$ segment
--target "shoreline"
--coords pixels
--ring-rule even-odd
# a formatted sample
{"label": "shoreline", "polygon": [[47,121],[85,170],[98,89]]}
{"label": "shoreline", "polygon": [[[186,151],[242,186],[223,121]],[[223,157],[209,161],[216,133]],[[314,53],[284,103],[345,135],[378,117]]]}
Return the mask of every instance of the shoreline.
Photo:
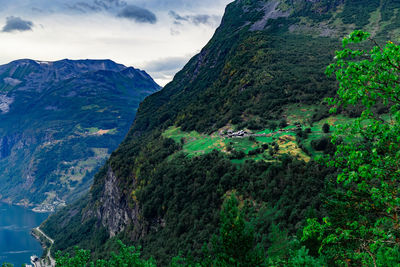
{"label": "shoreline", "polygon": [[54,243],[54,240],[49,237],[41,230],[39,226],[37,227],[32,229],[31,234],[41,245],[43,249],[43,253],[38,262],[35,262],[35,266],[38,267],[55,267],[55,260],[51,255],[51,248]]}
{"label": "shoreline", "polygon": [[15,203],[11,201],[8,201],[4,199],[0,199],[0,203],[4,203],[4,204],[16,206],[25,208],[30,210],[36,213],[49,213],[50,216],[50,214],[55,212],[59,209],[65,207],[66,205],[65,201],[55,201],[54,203],[50,204],[42,204],[36,205],[38,204],[24,203]]}

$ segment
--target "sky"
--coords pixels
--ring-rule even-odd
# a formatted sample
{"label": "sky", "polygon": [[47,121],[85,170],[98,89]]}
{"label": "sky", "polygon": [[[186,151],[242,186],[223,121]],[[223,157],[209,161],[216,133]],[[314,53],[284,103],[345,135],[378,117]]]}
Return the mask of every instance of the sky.
{"label": "sky", "polygon": [[118,63],[146,70],[162,87],[171,80],[175,73],[181,69],[192,56],[199,52],[212,36],[220,22],[226,5],[233,0],[0,0],[0,64],[5,64],[11,61],[24,58],[46,61],[52,61],[64,59],[110,59]]}

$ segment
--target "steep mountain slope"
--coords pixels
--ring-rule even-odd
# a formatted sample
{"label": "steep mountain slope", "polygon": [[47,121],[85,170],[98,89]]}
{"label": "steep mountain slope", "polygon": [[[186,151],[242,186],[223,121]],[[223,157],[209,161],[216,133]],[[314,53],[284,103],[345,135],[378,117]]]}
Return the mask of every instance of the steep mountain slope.
{"label": "steep mountain slope", "polygon": [[112,150],[116,148],[127,132],[139,103],[148,95],[158,90],[159,86],[145,72],[117,64],[109,60],[64,60],[53,62],[47,62],[28,60],[19,60],[0,67],[0,200],[27,205],[44,203],[50,206],[75,197],[88,189],[92,181],[93,175],[104,162]]}
{"label": "steep mountain slope", "polygon": [[[328,146],[326,137],[329,133],[322,130],[322,125],[328,123],[334,127],[335,121],[347,119],[343,117],[331,118],[322,102],[324,97],[335,94],[335,82],[324,75],[325,68],[332,60],[335,48],[340,46],[339,38],[358,27],[369,30],[377,37],[396,38],[400,19],[399,4],[395,1],[362,1],[260,0],[237,0],[228,6],[220,27],[206,47],[187,64],[164,89],[145,99],[141,104],[133,125],[127,137],[96,176],[91,190],[84,203],[76,203],[44,222],[43,229],[56,240],[54,249],[68,250],[76,244],[95,251],[95,255],[106,254],[113,249],[112,240],[119,238],[128,243],[142,244],[145,255],[153,255],[164,265],[180,251],[191,252],[193,257],[200,255],[202,246],[217,229],[218,215],[224,196],[236,191],[250,214],[257,214],[254,224],[266,248],[272,243],[267,237],[273,225],[277,224],[291,235],[296,234],[307,215],[322,216],[321,200],[326,181],[334,176],[335,170],[320,166],[311,159],[320,150],[330,153],[333,148]],[[232,138],[233,133],[242,136],[245,129],[247,138]],[[318,140],[299,140],[309,134]],[[308,144],[317,151],[305,151]],[[282,129],[276,132],[277,123]]]}

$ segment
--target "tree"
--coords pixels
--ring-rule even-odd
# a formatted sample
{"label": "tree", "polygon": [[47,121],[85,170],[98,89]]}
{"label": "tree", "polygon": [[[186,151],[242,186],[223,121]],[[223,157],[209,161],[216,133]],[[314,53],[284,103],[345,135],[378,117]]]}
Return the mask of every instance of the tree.
{"label": "tree", "polygon": [[[219,235],[213,236],[210,243],[210,250],[205,246],[204,251],[206,256],[199,262],[194,262],[190,259],[179,256],[173,258],[170,264],[171,267],[196,266],[222,266],[220,267],[231,266],[243,267],[252,266],[265,266],[266,260],[264,250],[260,244],[256,244],[255,232],[253,225],[245,220],[243,211],[239,208],[239,202],[234,193],[233,194],[225,200],[220,216],[221,220]],[[153,267],[157,266],[154,260],[145,260],[141,259],[139,251],[133,246],[129,247],[125,245],[120,241],[117,241],[119,245],[119,249],[118,254],[112,252],[109,260],[97,260],[95,264],[90,258],[90,251],[81,249],[76,247],[74,255],[72,257],[68,254],[62,255],[60,251],[56,255],[56,259],[57,267]]]}
{"label": "tree", "polygon": [[323,132],[325,133],[329,133],[330,129],[330,125],[326,123],[324,123],[322,127]]}
{"label": "tree", "polygon": [[284,127],[288,126],[286,119],[281,119],[279,123],[279,127],[282,128],[286,128]]}
{"label": "tree", "polygon": [[[337,146],[337,151],[328,161],[329,165],[337,167],[340,171],[335,191],[327,202],[328,216],[321,221],[309,219],[303,233],[303,241],[316,238],[320,241],[320,253],[326,256],[333,264],[359,266],[396,266],[400,260],[399,246],[400,242],[400,193],[399,189],[400,175],[400,46],[388,41],[384,47],[379,46],[366,32],[355,31],[343,40],[343,50],[336,52],[336,61],[328,67],[326,73],[330,75],[335,74],[339,84],[336,99],[329,99],[329,103],[333,105],[332,112],[336,112],[337,108],[352,105],[361,105],[363,109],[361,116],[350,123],[342,125],[333,133],[332,142],[336,144],[339,139],[344,139]],[[349,44],[353,45],[370,39],[375,46],[370,50],[358,49],[350,49]],[[390,110],[386,117],[379,115],[373,110],[378,104],[388,106]]]}
{"label": "tree", "polygon": [[96,263],[91,261],[90,251],[77,248],[75,248],[75,254],[72,258],[69,254],[62,255],[59,251],[56,255],[56,266],[59,267],[95,267],[93,266],[102,267],[155,267],[156,265],[153,259],[148,260],[144,260],[140,258],[140,252],[133,246],[127,247],[129,246],[124,245],[121,241],[117,241],[118,245],[120,246],[118,254],[112,252],[110,259],[106,260],[101,259],[96,261]]}
{"label": "tree", "polygon": [[276,122],[272,121],[268,123],[268,127],[271,131],[275,131],[276,130],[278,126]]}
{"label": "tree", "polygon": [[252,225],[244,219],[244,212],[239,209],[239,202],[234,193],[225,200],[220,216],[221,220],[220,226],[219,235],[212,238],[210,250],[205,249],[206,258],[202,261],[202,266],[265,266],[265,257],[263,248],[260,245],[256,244],[255,237],[255,232]]}
{"label": "tree", "polygon": [[90,257],[90,252],[86,250],[80,249],[77,247],[75,247],[75,255],[74,257],[70,257],[68,253],[64,255],[61,255],[61,252],[56,253],[56,262],[57,266],[64,267],[72,267],[77,266],[75,267],[80,267],[91,266],[89,265]]}

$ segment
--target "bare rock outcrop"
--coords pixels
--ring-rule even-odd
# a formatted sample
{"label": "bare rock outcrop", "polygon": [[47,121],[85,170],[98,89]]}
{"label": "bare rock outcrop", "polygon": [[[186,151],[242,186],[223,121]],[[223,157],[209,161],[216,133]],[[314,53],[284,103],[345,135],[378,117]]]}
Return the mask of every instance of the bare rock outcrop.
{"label": "bare rock outcrop", "polygon": [[136,233],[140,234],[143,228],[139,222],[139,208],[136,204],[132,207],[129,203],[128,199],[121,191],[118,186],[117,177],[109,166],[104,183],[104,188],[100,200],[101,206],[98,207],[96,213],[97,218],[101,221],[101,223],[108,231],[111,237],[115,236],[115,235],[124,230],[127,225],[133,224],[137,229]]}

